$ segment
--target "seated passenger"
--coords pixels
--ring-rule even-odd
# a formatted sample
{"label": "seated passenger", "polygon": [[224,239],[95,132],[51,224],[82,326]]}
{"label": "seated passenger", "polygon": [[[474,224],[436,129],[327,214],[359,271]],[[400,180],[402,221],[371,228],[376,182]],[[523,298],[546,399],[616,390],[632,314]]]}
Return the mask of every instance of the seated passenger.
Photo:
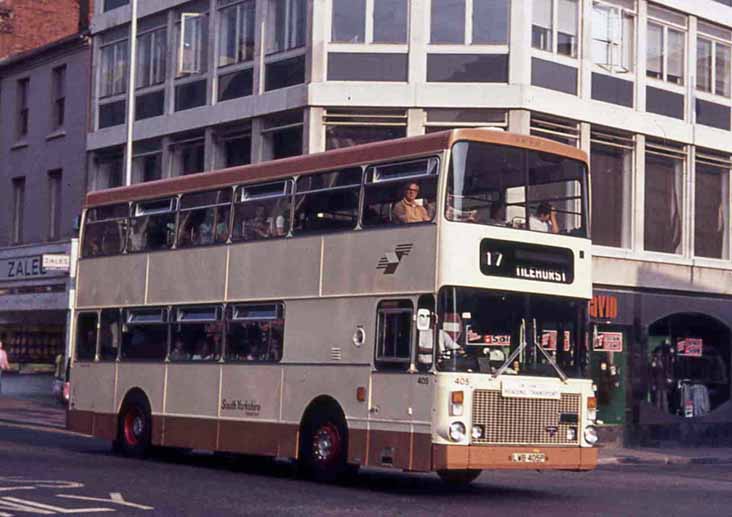
{"label": "seated passenger", "polygon": [[404,195],[403,199],[395,204],[392,209],[392,215],[395,222],[405,224],[423,222],[429,222],[431,218],[426,208],[417,202],[417,197],[420,191],[420,186],[416,183],[409,183],[404,190]]}
{"label": "seated passenger", "polygon": [[270,222],[265,216],[265,208],[262,204],[255,207],[255,216],[245,222],[245,238],[250,239],[265,239],[271,237]]}
{"label": "seated passenger", "polygon": [[556,233],[559,233],[559,226],[556,217],[556,211],[548,202],[543,202],[536,208],[536,216],[531,215],[529,219],[529,229],[536,231]]}
{"label": "seated passenger", "polygon": [[490,209],[488,224],[501,226],[505,226],[507,224],[506,217],[506,206],[504,202],[499,200],[492,203]]}
{"label": "seated passenger", "polygon": [[185,350],[184,344],[182,338],[177,338],[173,348],[170,353],[169,359],[174,361],[179,360],[185,360],[189,359],[189,354]]}
{"label": "seated passenger", "polygon": [[209,346],[207,342],[204,338],[199,338],[196,344],[196,350],[190,359],[197,360],[210,360],[214,359],[214,357],[210,350]]}

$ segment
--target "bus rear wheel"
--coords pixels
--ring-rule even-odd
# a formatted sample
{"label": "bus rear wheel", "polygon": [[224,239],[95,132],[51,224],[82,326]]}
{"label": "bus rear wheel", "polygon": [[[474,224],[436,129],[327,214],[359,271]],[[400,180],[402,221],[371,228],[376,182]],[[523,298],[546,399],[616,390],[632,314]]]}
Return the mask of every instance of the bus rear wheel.
{"label": "bus rear wheel", "polygon": [[151,419],[149,407],[145,399],[141,396],[132,396],[125,401],[119,415],[116,445],[116,449],[124,455],[130,457],[143,458],[150,448],[151,436]]}
{"label": "bus rear wheel", "polygon": [[346,455],[347,447],[347,432],[341,419],[328,412],[323,414],[316,414],[305,424],[301,438],[300,451],[300,464],[305,474],[316,481],[327,482],[333,482],[338,480],[347,473]]}
{"label": "bus rear wheel", "polygon": [[458,488],[459,487],[464,487],[469,485],[479,477],[482,471],[478,469],[468,469],[464,470],[445,470],[437,472],[442,481],[449,486]]}

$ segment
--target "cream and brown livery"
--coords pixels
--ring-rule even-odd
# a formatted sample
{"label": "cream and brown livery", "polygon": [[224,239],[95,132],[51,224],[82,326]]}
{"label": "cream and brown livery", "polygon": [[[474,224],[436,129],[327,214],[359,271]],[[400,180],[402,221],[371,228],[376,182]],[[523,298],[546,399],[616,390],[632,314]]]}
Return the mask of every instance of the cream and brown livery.
{"label": "cream and brown livery", "polygon": [[[588,331],[587,302],[591,298],[590,243],[587,234],[588,177],[584,152],[539,138],[482,130],[456,130],[91,193],[87,196],[75,310],[75,346],[68,428],[112,440],[127,454],[143,454],[150,445],[197,448],[298,459],[313,475],[329,478],[344,472],[347,464],[437,472],[450,482],[470,482],[481,469],[592,469],[596,464],[592,383],[582,377]],[[407,225],[393,220],[392,209],[407,185],[416,184],[431,221]],[[531,220],[539,202],[553,202],[566,231],[557,234],[533,230]],[[543,334],[564,336],[561,350],[541,348]],[[512,271],[501,269],[510,257]]]}

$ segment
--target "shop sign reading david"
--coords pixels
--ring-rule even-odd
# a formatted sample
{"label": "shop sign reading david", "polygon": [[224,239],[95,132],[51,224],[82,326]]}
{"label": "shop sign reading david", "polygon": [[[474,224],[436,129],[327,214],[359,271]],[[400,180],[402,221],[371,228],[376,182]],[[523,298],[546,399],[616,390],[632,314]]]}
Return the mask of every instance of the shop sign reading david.
{"label": "shop sign reading david", "polygon": [[[0,280],[10,281],[52,277],[65,275],[68,272],[68,255],[34,255],[32,256],[27,256],[0,258]],[[67,264],[65,268],[60,266]]]}

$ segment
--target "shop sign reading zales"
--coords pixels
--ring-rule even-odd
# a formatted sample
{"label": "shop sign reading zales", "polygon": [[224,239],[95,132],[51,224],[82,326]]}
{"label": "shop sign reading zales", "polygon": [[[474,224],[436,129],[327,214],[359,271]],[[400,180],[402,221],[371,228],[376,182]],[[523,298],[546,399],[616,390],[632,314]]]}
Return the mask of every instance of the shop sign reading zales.
{"label": "shop sign reading zales", "polygon": [[532,244],[492,239],[483,239],[480,244],[480,268],[482,273],[489,276],[497,276],[553,283],[570,284],[574,281],[574,254],[570,249],[544,246]]}

